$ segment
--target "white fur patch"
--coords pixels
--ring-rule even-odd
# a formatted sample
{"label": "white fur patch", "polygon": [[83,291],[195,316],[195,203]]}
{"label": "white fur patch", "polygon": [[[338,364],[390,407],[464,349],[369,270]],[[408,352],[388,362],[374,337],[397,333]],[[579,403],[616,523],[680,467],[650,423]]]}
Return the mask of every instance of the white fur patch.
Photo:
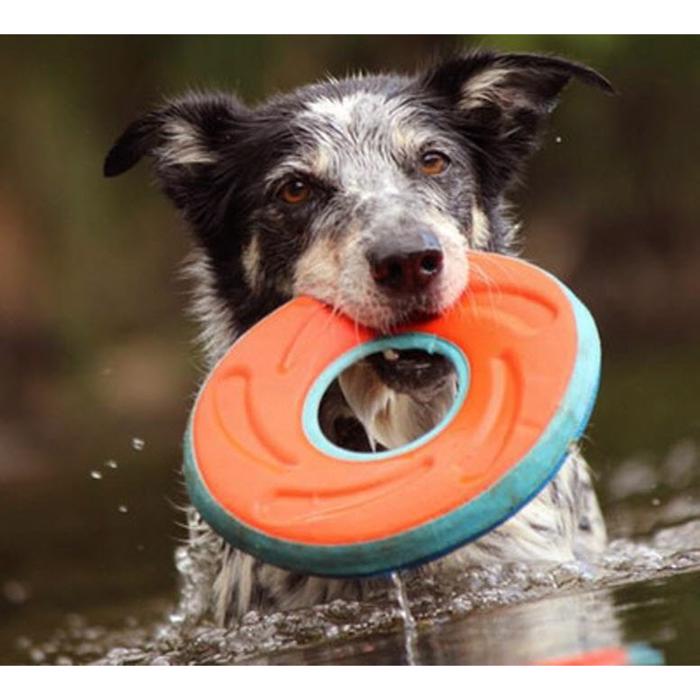
{"label": "white fur patch", "polygon": [[510,73],[509,69],[495,69],[492,68],[484,70],[465,82],[461,89],[461,99],[458,106],[463,109],[470,109],[492,100],[495,92]]}
{"label": "white fur patch", "polygon": [[409,123],[404,123],[400,122],[395,125],[390,134],[395,148],[406,153],[417,153],[422,147],[422,145],[434,138],[434,134],[423,129],[414,127]]}
{"label": "white fur patch", "polygon": [[454,304],[459,298],[466,287],[468,280],[467,243],[466,239],[460,232],[452,219],[429,208],[425,213],[426,221],[432,224],[431,229],[437,236],[443,251],[443,270],[440,277],[440,311],[443,311]]}
{"label": "white fur patch", "polygon": [[253,291],[260,291],[263,280],[262,270],[260,266],[261,256],[259,238],[257,234],[254,234],[249,244],[242,253],[242,263],[245,279]]}
{"label": "white fur patch", "polygon": [[205,252],[195,249],[186,262],[183,271],[185,276],[193,281],[195,285],[192,302],[190,306],[190,313],[200,325],[200,331],[198,339],[206,358],[208,367],[212,367],[224,354],[236,338],[237,331],[233,326],[231,316],[224,303],[219,297],[215,288],[214,275],[209,264]]}
{"label": "white fur patch", "polygon": [[315,114],[324,116],[329,118],[340,124],[348,125],[352,120],[356,111],[361,106],[364,111],[368,108],[380,106],[386,104],[386,98],[381,95],[365,92],[357,92],[337,98],[323,97],[314,101],[307,103],[306,108]]}
{"label": "white fur patch", "polygon": [[485,213],[478,205],[474,204],[471,211],[472,218],[471,235],[472,243],[475,248],[486,248],[490,237],[490,232],[488,219]]}
{"label": "white fur patch", "polygon": [[368,362],[358,362],[343,372],[339,378],[340,387],[348,404],[365,429],[371,444],[379,443],[390,449],[402,446],[422,436],[439,423],[453,403],[456,387],[455,382],[447,383],[428,403],[420,401],[408,394],[395,392],[383,383]]}
{"label": "white fur patch", "polygon": [[317,240],[305,251],[296,264],[293,282],[293,295],[310,295],[333,306],[338,303],[338,284],[340,268],[339,260],[340,252],[338,243],[332,241],[328,238],[322,237]]}
{"label": "white fur patch", "polygon": [[195,126],[183,120],[173,120],[165,124],[164,133],[167,142],[157,151],[160,158],[168,164],[177,165],[210,163],[215,161],[214,156],[205,150],[201,142],[201,138]]}

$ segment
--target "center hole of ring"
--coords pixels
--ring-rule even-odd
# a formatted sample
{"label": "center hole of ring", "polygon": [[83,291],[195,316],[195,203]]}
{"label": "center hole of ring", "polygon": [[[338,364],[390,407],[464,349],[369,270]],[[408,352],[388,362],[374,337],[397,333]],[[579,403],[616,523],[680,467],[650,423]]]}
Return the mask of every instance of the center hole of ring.
{"label": "center hole of ring", "polygon": [[422,333],[408,333],[363,344],[346,353],[330,365],[317,380],[307,397],[303,418],[305,434],[316,448],[339,458],[361,461],[384,458],[412,450],[431,439],[447,426],[463,403],[469,385],[469,367],[467,359],[459,348],[446,340]]}

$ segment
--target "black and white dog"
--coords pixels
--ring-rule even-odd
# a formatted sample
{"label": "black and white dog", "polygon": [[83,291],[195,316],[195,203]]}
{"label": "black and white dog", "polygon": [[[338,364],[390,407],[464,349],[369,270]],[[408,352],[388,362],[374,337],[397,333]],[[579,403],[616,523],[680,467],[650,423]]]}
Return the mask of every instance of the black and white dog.
{"label": "black and white dog", "polygon": [[[294,295],[312,295],[364,325],[386,332],[408,320],[440,313],[456,301],[465,288],[469,273],[465,252],[471,248],[512,254],[516,228],[508,217],[505,196],[536,147],[545,121],[562,90],[573,77],[611,93],[612,88],[602,76],[585,66],[554,57],[481,51],[448,59],[417,75],[371,75],[319,82],[250,109],[230,94],[191,94],[163,105],[130,125],[106,157],[105,174],[113,177],[131,168],[144,155],[152,156],[156,177],[192,229],[195,249],[189,268],[196,283],[194,309],[203,329],[201,336],[208,361],[213,364],[241,333]],[[347,370],[324,399],[320,420],[329,439],[354,450],[392,448],[410,441],[437,423],[450,405],[455,384],[450,364],[443,358],[416,351],[385,351]],[[517,560],[561,561],[593,553],[605,546],[605,528],[585,463],[575,448],[556,478],[523,510],[492,532],[435,563],[432,567],[457,567]],[[322,579],[284,572],[229,547],[191,512],[191,547],[198,552],[209,608],[220,622],[251,609],[288,608],[366,593],[370,582]]]}

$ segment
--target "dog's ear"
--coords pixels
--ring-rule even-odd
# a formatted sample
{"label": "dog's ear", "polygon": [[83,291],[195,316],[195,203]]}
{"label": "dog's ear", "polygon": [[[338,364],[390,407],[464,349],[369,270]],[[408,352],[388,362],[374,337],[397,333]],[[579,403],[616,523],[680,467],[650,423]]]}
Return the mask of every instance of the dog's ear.
{"label": "dog's ear", "polygon": [[144,156],[152,157],[154,170],[164,190],[180,208],[186,208],[194,191],[206,184],[206,180],[212,176],[228,145],[234,142],[243,127],[248,110],[231,96],[221,94],[191,95],[170,102],[146,114],[131,124],[117,140],[105,159],[103,172],[106,177],[116,176],[131,168]]}
{"label": "dog's ear", "polygon": [[526,158],[535,150],[547,116],[555,107],[561,92],[573,77],[610,93],[614,93],[612,86],[604,77],[589,67],[560,58],[532,54],[498,53],[487,51],[478,51],[443,61],[422,76],[422,86],[431,94],[446,100],[459,128],[473,146],[473,151],[483,173],[487,196],[496,196],[511,183],[518,174]]}

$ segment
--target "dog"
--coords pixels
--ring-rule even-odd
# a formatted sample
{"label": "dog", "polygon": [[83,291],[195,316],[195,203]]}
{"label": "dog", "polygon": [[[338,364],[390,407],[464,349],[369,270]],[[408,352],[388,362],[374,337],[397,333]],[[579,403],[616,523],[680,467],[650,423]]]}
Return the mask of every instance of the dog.
{"label": "dog", "polygon": [[[310,294],[358,323],[384,334],[406,322],[442,313],[464,293],[469,274],[466,252],[473,249],[516,255],[517,227],[509,214],[507,196],[539,142],[548,119],[562,91],[573,78],[611,94],[611,84],[594,69],[559,57],[480,50],[447,57],[412,75],[372,74],[325,80],[270,99],[254,109],[228,93],[191,93],[162,105],[130,124],[106,156],[103,174],[112,178],[150,156],[157,181],[184,218],[193,236],[193,252],[187,268],[194,282],[193,311],[201,325],[201,342],[210,368],[242,333],[289,299]],[[320,424],[327,437],[344,448],[363,451],[393,448],[411,441],[438,423],[451,404],[456,386],[453,368],[445,358],[418,351],[388,351],[372,356],[345,371],[327,392],[320,409]],[[513,561],[560,561],[592,556],[606,545],[606,530],[587,465],[574,446],[557,476],[523,510],[483,537],[426,566],[430,570]],[[379,584],[370,580],[333,580],[284,571],[229,547],[189,508],[190,547],[208,612],[222,625],[252,610],[290,609],[340,598],[363,598]]]}

